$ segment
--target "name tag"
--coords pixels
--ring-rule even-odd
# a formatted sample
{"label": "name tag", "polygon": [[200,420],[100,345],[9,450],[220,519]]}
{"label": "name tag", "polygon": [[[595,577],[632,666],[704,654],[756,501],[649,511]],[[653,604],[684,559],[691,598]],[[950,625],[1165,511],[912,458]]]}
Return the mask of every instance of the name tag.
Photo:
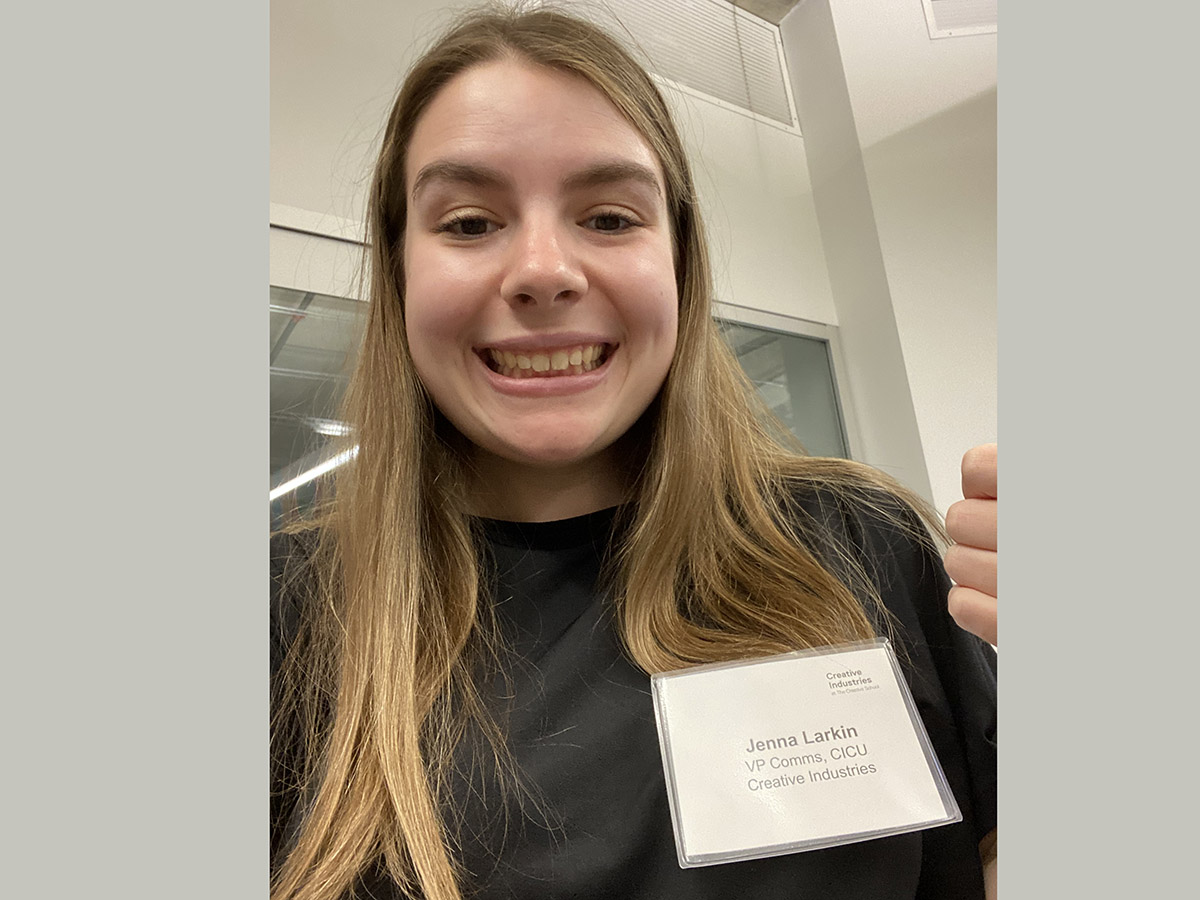
{"label": "name tag", "polygon": [[961,814],[942,772],[889,642],[883,639],[748,661],[707,665],[652,676],[652,690],[680,867],[687,868],[798,852],[913,831],[962,820]]}

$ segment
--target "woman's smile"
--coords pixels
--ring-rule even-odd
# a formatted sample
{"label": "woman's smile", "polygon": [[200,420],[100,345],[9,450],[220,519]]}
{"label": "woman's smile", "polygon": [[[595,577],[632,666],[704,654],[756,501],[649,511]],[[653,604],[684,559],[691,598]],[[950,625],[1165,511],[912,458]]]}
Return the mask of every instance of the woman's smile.
{"label": "woman's smile", "polygon": [[611,345],[602,342],[571,345],[546,350],[532,349],[518,346],[516,350],[499,349],[492,347],[481,353],[481,357],[492,370],[508,378],[542,378],[584,374],[595,369],[604,363],[611,354]]}

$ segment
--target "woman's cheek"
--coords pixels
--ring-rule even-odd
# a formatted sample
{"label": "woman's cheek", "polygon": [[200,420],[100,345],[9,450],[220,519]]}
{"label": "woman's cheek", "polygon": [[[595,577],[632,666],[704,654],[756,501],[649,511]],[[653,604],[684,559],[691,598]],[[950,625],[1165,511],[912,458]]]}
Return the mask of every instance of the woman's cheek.
{"label": "woman's cheek", "polygon": [[406,287],[406,312],[405,321],[408,338],[415,355],[417,346],[427,347],[431,344],[444,342],[451,339],[462,324],[463,308],[462,299],[464,295],[461,284],[457,282],[452,265],[440,265],[436,255],[414,252],[407,270]]}

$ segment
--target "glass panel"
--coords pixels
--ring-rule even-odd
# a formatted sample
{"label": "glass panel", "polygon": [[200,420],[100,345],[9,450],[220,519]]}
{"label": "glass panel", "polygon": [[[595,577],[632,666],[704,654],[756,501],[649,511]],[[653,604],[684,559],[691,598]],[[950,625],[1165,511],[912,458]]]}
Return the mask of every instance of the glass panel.
{"label": "glass panel", "polygon": [[[343,427],[336,419],[358,348],[362,323],[361,304],[354,300],[270,287],[270,466],[272,490],[318,465],[330,454],[329,439]],[[277,521],[286,511],[307,506],[312,501],[314,486],[311,481],[272,501],[272,518]]]}
{"label": "glass panel", "polygon": [[785,333],[718,319],[722,332],[746,372],[770,408],[812,455],[850,458],[836,393],[828,342],[820,338]]}

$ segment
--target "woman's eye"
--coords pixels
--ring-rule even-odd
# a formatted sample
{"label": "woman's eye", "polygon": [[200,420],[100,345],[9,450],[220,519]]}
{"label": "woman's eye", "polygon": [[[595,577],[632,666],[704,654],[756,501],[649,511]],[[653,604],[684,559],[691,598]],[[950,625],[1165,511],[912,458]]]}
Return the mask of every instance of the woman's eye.
{"label": "woman's eye", "polygon": [[612,213],[602,213],[592,216],[588,221],[591,227],[598,231],[605,232],[620,232],[639,224],[627,216],[614,212]]}
{"label": "woman's eye", "polygon": [[436,230],[440,233],[446,233],[459,237],[477,237],[485,235],[496,228],[495,224],[483,217],[468,215],[454,218],[439,225]]}

